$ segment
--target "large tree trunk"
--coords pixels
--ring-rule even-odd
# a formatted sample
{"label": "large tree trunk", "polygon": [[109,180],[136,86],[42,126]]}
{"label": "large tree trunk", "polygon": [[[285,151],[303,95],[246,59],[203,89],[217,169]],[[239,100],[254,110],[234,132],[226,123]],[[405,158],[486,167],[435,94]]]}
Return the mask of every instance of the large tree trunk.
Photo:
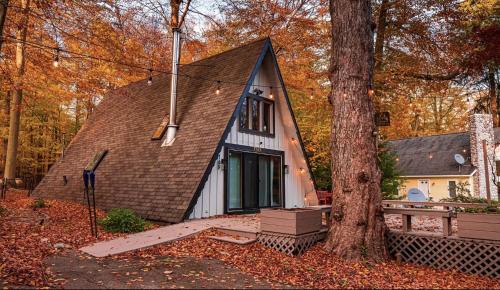
{"label": "large tree trunk", "polygon": [[29,8],[30,0],[22,0],[23,15],[19,26],[18,27],[16,36],[18,41],[16,45],[16,66],[17,70],[16,73],[14,93],[13,94],[10,114],[9,129],[9,138],[8,142],[5,169],[4,173],[6,178],[15,178],[19,135],[20,125],[20,120],[23,92],[22,87],[25,68],[25,43],[27,34],[29,14]]}
{"label": "large tree trunk", "polygon": [[381,203],[381,174],[378,167],[376,137],[376,127],[374,123],[374,112],[373,103],[368,93],[372,81],[373,61],[373,33],[371,23],[371,7],[370,0],[330,0],[330,8],[332,27],[332,59],[330,73],[332,88],[331,99],[333,107],[332,130],[332,169],[333,193],[331,225],[326,245],[326,249],[346,259],[358,259],[367,256],[377,259],[387,257],[384,238],[386,228]]}
{"label": "large tree trunk", "polygon": [[2,47],[3,41],[3,35],[4,25],[7,13],[8,8],[9,0],[0,0],[0,52]]}

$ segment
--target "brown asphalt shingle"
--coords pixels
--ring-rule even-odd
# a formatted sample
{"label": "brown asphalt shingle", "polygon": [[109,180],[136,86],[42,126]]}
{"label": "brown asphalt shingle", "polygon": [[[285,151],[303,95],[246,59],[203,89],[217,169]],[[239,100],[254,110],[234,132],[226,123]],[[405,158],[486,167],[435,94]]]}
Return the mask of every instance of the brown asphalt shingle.
{"label": "brown asphalt shingle", "polygon": [[[65,152],[65,157],[54,165],[36,189],[34,195],[53,198],[83,201],[83,191],[82,172],[87,163],[100,150],[110,150],[96,171],[96,197],[98,206],[105,209],[120,207],[133,209],[139,214],[150,219],[171,222],[181,222],[205,173],[242,94],[245,86],[268,39],[264,39],[196,62],[197,66],[184,65],[180,67],[179,77],[177,117],[179,128],[176,140],[172,147],[161,147],[162,140],[152,141],[151,136],[158,127],[169,109],[170,75],[164,74],[154,77],[152,86],[148,86],[146,80],[137,82],[111,92],[101,103],[73,140]],[[220,95],[216,95],[217,82],[212,80],[222,80]],[[63,185],[63,176],[67,176],[69,184]]]}
{"label": "brown asphalt shingle", "polygon": [[[470,139],[468,131],[463,133],[455,133],[402,139],[389,142],[389,146],[399,157],[398,166],[403,176],[422,176],[445,175],[470,175],[475,168],[470,161]],[[461,154],[466,160],[465,164],[459,168],[458,164],[454,159],[454,154]]]}

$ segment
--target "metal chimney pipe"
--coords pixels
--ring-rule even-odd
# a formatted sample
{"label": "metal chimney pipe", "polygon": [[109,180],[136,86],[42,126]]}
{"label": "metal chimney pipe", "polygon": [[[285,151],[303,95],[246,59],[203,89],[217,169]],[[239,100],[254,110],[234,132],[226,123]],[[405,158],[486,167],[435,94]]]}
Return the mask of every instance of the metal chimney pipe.
{"label": "metal chimney pipe", "polygon": [[176,123],[176,106],[177,92],[178,72],[180,57],[180,36],[181,32],[180,28],[173,28],[172,31],[173,35],[172,50],[172,59],[171,82],[170,107],[170,111],[169,122],[167,129],[166,139],[162,145],[163,146],[171,146],[175,140],[176,134],[178,127]]}

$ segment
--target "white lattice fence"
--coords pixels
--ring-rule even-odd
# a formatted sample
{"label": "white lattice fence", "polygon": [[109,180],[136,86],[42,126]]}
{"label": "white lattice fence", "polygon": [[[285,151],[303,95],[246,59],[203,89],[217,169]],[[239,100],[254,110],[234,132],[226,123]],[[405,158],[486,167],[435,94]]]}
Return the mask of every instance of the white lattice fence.
{"label": "white lattice fence", "polygon": [[279,233],[267,232],[260,232],[257,238],[258,242],[266,246],[285,253],[289,255],[300,255],[306,250],[312,246],[317,242],[325,238],[325,232],[318,232],[296,236]]}
{"label": "white lattice fence", "polygon": [[452,237],[442,237],[428,236],[390,231],[388,235],[387,242],[390,254],[393,256],[399,255],[401,261],[443,269],[455,269],[467,273],[492,277],[498,279],[500,278],[500,243],[494,241],[463,239]]}

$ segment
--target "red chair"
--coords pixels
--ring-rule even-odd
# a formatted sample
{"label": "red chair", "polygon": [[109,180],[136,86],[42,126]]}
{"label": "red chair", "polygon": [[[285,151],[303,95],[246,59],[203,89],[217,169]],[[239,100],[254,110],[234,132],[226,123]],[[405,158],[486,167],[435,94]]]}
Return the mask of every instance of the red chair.
{"label": "red chair", "polygon": [[327,191],[317,191],[316,194],[317,192],[318,201],[320,205],[330,205],[332,202],[332,193]]}

